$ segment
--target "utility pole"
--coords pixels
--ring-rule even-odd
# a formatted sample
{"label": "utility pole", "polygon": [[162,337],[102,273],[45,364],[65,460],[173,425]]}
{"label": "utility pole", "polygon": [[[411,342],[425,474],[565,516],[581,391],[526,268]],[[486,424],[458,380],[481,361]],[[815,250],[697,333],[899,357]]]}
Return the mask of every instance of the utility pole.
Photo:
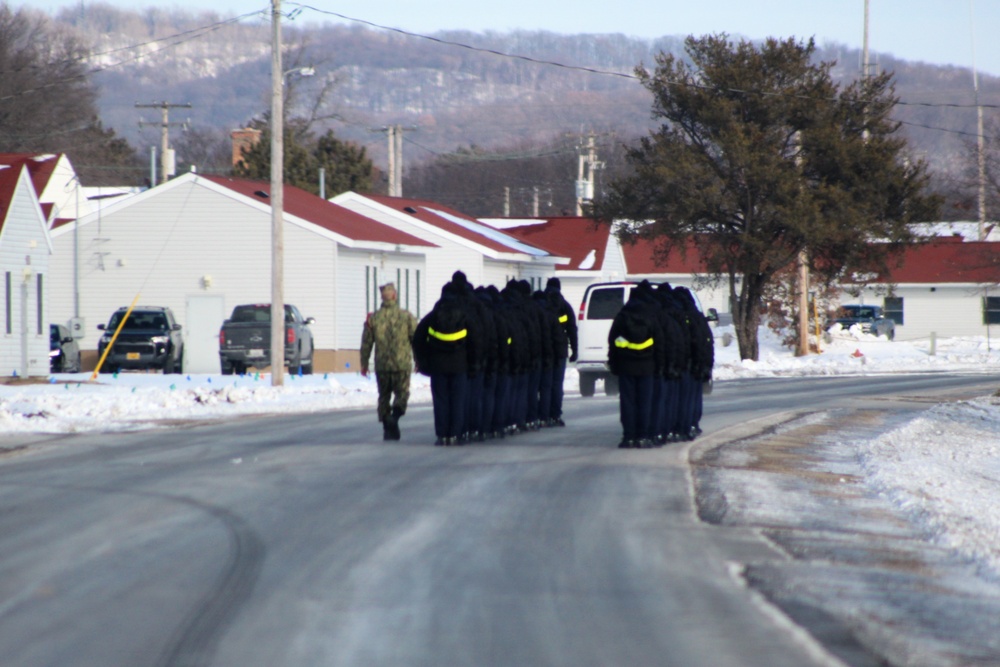
{"label": "utility pole", "polygon": [[977,155],[978,177],[978,241],[985,241],[986,201],[986,184],[983,115],[983,108],[980,103],[979,96],[978,75],[976,66],[975,49],[975,26],[973,0],[970,0],[970,17],[972,53],[972,66],[975,102],[977,110]]}
{"label": "utility pole", "polygon": [[[807,356],[809,352],[809,317],[808,300],[810,279],[807,248],[803,247],[800,251],[797,260],[798,318],[798,342],[795,356]],[[801,178],[802,178],[802,142],[800,132],[795,132],[795,152],[794,159]]]}
{"label": "utility pole", "polygon": [[172,175],[171,160],[172,156],[169,151],[169,127],[172,125],[187,128],[187,121],[170,123],[169,118],[169,109],[174,108],[192,108],[192,104],[188,103],[181,104],[164,102],[149,104],[135,104],[135,108],[157,108],[161,110],[161,121],[157,123],[139,122],[140,127],[148,125],[159,125],[161,129],[161,143],[160,152],[161,166],[159,178],[150,183],[154,186],[167,181],[168,175]]}
{"label": "utility pole", "polygon": [[413,126],[405,128],[400,125],[392,125],[377,129],[372,129],[373,132],[386,132],[388,139],[388,196],[402,197],[402,177],[403,169],[402,146],[404,129],[410,131],[418,129]]}
{"label": "utility pole", "polygon": [[584,202],[593,200],[595,189],[595,174],[596,170],[604,167],[604,163],[597,160],[595,140],[595,134],[588,134],[586,145],[580,145],[580,153],[578,157],[578,178],[576,182],[576,216],[582,216]]}
{"label": "utility pole", "polygon": [[284,124],[283,95],[284,73],[282,67],[281,11],[281,0],[272,0],[271,20],[272,24],[271,156],[271,179],[272,245],[271,345],[271,364],[272,386],[282,386],[284,375],[285,324],[284,319],[283,274],[283,131]]}
{"label": "utility pole", "polygon": [[863,45],[862,58],[862,76],[866,78],[870,75],[869,68],[869,0],[865,0],[864,5]]}

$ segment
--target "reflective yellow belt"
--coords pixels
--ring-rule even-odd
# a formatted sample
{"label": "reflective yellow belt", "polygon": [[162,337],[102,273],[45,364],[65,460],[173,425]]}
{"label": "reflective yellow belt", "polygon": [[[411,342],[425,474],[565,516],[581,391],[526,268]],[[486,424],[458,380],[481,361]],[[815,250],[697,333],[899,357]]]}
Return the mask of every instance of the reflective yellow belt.
{"label": "reflective yellow belt", "polygon": [[558,321],[562,324],[565,324],[568,320],[568,316],[564,314],[560,316]]}
{"label": "reflective yellow belt", "polygon": [[614,341],[616,347],[621,348],[625,348],[633,350],[642,350],[652,346],[654,342],[652,337],[641,343],[633,343],[620,336]]}
{"label": "reflective yellow belt", "polygon": [[443,333],[439,332],[428,326],[428,331],[430,335],[444,342],[454,342],[467,336],[467,330],[463,329],[454,333]]}

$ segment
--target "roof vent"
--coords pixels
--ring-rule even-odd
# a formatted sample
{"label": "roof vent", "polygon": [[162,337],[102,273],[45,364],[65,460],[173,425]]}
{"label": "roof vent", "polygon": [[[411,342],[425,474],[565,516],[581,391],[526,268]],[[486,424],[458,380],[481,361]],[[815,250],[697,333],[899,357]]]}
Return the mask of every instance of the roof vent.
{"label": "roof vent", "polygon": [[409,206],[405,206],[403,210],[408,213],[411,214],[416,214],[417,210],[413,207]]}
{"label": "roof vent", "polygon": [[269,194],[266,192],[262,190],[258,190],[254,192],[254,194],[259,197],[265,199],[269,198]]}

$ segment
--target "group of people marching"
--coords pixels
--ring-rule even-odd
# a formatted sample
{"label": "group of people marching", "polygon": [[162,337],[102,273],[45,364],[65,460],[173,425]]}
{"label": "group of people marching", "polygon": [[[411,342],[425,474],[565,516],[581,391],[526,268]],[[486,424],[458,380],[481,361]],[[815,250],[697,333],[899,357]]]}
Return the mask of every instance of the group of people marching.
{"label": "group of people marching", "polygon": [[613,321],[608,338],[610,372],[618,377],[620,412],[623,434],[619,448],[643,448],[661,446],[666,443],[693,439],[701,433],[700,422],[702,414],[704,383],[711,380],[714,361],[714,338],[706,317],[702,314],[689,290],[683,287],[671,287],[668,282],[655,286],[645,280],[632,289],[629,299]]}
{"label": "group of people marching", "polygon": [[567,362],[577,360],[577,327],[573,309],[561,294],[560,280],[550,277],[544,290],[533,291],[526,280],[510,280],[502,290],[492,286],[472,287],[462,271],[455,272],[432,310],[419,322],[411,343],[417,371],[430,377],[437,445],[448,446],[511,436],[524,431],[566,425],[562,419],[563,383]]}
{"label": "group of people marching", "polygon": [[[539,428],[566,426],[562,416],[564,375],[568,363],[577,360],[578,344],[577,325],[573,309],[562,295],[559,278],[549,278],[544,290],[533,290],[526,280],[510,280],[501,290],[492,285],[473,287],[463,272],[456,270],[431,311],[421,321],[397,305],[395,285],[382,285],[382,306],[365,320],[361,349],[361,373],[367,377],[369,357],[374,347],[379,399],[377,408],[386,441],[400,439],[399,420],[406,412],[411,367],[430,378],[436,445],[450,446],[507,437]],[[641,282],[632,290],[629,300],[615,318],[610,329],[608,363],[619,382],[620,419],[624,430],[620,448],[644,448],[696,437],[700,432],[703,383],[711,378],[714,356],[713,334],[687,288]]]}

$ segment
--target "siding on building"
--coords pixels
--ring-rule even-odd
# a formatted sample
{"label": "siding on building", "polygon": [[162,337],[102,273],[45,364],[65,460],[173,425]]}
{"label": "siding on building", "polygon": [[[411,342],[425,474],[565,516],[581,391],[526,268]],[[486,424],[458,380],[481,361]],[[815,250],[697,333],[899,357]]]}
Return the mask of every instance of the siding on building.
{"label": "siding on building", "polygon": [[[79,342],[83,350],[95,350],[101,333],[95,328],[119,307],[129,305],[138,293],[140,305],[170,306],[182,324],[188,295],[210,293],[224,295],[226,316],[240,303],[269,303],[271,299],[271,210],[268,204],[228,191],[224,185],[186,175],[82,219],[79,226],[81,314],[85,319],[85,337]],[[357,349],[364,315],[365,264],[369,256],[416,271],[423,271],[425,248],[345,239],[356,248],[346,247],[335,233],[286,213],[284,220],[284,300],[317,321],[312,327],[317,350]],[[58,260],[53,263],[53,321],[67,321],[73,314],[73,224],[59,227],[52,233]]]}
{"label": "siding on building", "polygon": [[3,295],[4,307],[0,314],[0,375],[12,375],[45,376],[49,374],[49,298],[51,281],[49,270],[52,247],[46,227],[45,219],[26,169],[17,167],[4,169],[2,190],[5,201],[0,232],[0,291]]}
{"label": "siding on building", "polygon": [[336,202],[349,209],[412,235],[433,241],[438,247],[427,250],[427,268],[426,281],[422,286],[421,303],[428,304],[425,311],[430,309],[440,296],[442,287],[451,280],[455,270],[461,270],[474,285],[483,284],[485,279],[484,260],[483,255],[468,242],[461,242],[448,236],[429,230],[424,226],[415,224],[403,216],[363,199],[337,198]]}
{"label": "siding on building", "polygon": [[428,306],[423,290],[425,266],[421,258],[346,250],[342,254],[342,267],[340,285],[337,290],[341,304],[339,309],[342,319],[338,324],[338,349],[360,349],[363,325],[368,313],[377,310],[381,304],[379,286],[389,282],[396,283],[399,305],[419,317],[432,307],[433,301]]}
{"label": "siding on building", "polygon": [[[987,336],[1000,339],[1000,326],[987,327],[983,319],[982,300],[984,296],[1000,297],[1000,287],[993,285],[980,285],[968,283],[944,283],[937,285],[896,285],[892,295],[903,299],[903,324],[896,324],[895,340],[900,341],[926,340],[933,334],[938,337],[973,336]],[[873,287],[863,289],[863,303],[884,305],[884,298],[875,292]],[[840,299],[841,303],[860,303],[862,299],[843,292]]]}

